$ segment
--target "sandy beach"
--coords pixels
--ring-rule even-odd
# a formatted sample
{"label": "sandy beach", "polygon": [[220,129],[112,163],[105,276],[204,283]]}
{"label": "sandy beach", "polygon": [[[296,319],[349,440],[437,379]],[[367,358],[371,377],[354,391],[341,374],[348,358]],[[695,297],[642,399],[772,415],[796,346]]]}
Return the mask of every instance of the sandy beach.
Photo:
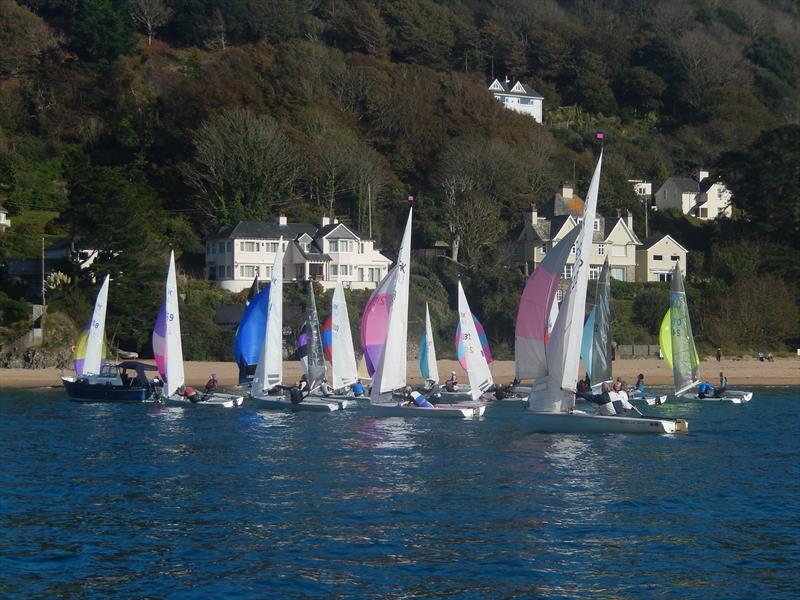
{"label": "sandy beach", "polygon": [[[772,362],[761,362],[753,358],[724,358],[719,362],[712,358],[701,362],[701,377],[713,383],[718,379],[719,371],[724,371],[732,387],[768,385],[800,386],[800,358],[787,358],[777,358]],[[666,385],[672,383],[672,372],[662,360],[654,359],[620,359],[613,363],[613,374],[630,383],[635,382],[638,374],[643,372],[647,385]],[[60,370],[54,369],[0,369],[0,388],[28,388],[60,386]],[[186,362],[185,367],[187,383],[202,387],[211,373],[216,373],[222,387],[236,385],[238,377],[237,366],[230,362]],[[492,370],[495,380],[502,383],[510,382],[514,376],[514,361],[497,361],[492,364]],[[466,381],[466,375],[456,361],[442,360],[438,362],[441,380],[445,380],[453,369],[462,381]],[[297,381],[302,372],[299,362],[284,362],[284,382]],[[408,366],[409,384],[421,384],[417,361],[409,361]]]}

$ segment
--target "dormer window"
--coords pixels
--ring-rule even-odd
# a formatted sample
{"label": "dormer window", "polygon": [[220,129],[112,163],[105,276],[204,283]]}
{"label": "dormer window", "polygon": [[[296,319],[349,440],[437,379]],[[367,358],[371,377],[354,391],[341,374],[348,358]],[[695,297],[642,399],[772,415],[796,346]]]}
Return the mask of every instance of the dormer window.
{"label": "dormer window", "polygon": [[600,231],[600,220],[598,219],[594,219],[593,227],[593,231]]}

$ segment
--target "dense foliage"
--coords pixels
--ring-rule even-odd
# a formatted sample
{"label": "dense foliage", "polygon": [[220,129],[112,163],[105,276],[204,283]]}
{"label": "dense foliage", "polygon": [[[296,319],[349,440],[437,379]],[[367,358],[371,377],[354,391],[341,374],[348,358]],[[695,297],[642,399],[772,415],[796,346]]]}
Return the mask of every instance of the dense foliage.
{"label": "dense foliage", "polygon": [[[711,345],[779,347],[797,341],[800,261],[798,254],[800,45],[798,4],[785,0],[643,2],[639,0],[502,0],[495,2],[411,0],[316,2],[227,0],[0,0],[0,202],[10,211],[13,227],[0,237],[0,261],[38,256],[41,237],[104,249],[90,270],[66,269],[69,281],[58,286],[53,300],[80,321],[95,275],[114,274],[110,320],[126,344],[145,351],[169,247],[176,249],[187,275],[202,276],[202,237],[215,227],[243,219],[266,219],[281,210],[293,220],[316,220],[324,210],[365,232],[368,193],[373,201],[373,233],[384,248],[396,247],[408,194],[418,198],[414,245],[446,240],[457,263],[422,266],[425,277],[441,279],[450,308],[455,305],[454,280],[461,273],[474,308],[495,344],[510,349],[521,279],[502,265],[528,203],[550,196],[559,180],[576,179],[576,191],[585,190],[595,157],[595,131],[606,133],[606,160],[601,189],[600,210],[631,209],[641,235],[644,211],[626,180],[648,178],[656,188],[670,175],[686,175],[700,166],[711,166],[733,189],[736,220],[703,224],[686,217],[663,215],[651,220],[651,230],[672,233],[691,250],[689,272],[699,339]],[[654,305],[664,303],[651,285],[634,292],[616,288],[619,342],[652,340]],[[545,127],[503,108],[485,89],[491,74],[521,79],[545,95]],[[211,307],[227,299],[187,280],[186,305],[193,326],[216,350],[191,342],[186,345],[190,357],[210,357],[227,343],[208,321]],[[5,278],[3,324],[11,324],[23,298],[34,300],[20,282]],[[437,284],[420,288],[445,328],[454,323]]]}

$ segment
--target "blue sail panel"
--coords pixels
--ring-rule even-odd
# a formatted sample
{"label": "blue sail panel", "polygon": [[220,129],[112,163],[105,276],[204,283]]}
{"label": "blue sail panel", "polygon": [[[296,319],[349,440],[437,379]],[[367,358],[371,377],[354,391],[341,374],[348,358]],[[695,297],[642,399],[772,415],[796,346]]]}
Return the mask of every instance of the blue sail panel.
{"label": "blue sail panel", "polygon": [[246,307],[235,336],[233,352],[235,363],[242,365],[256,365],[263,347],[266,333],[266,324],[269,295],[269,284],[255,296]]}

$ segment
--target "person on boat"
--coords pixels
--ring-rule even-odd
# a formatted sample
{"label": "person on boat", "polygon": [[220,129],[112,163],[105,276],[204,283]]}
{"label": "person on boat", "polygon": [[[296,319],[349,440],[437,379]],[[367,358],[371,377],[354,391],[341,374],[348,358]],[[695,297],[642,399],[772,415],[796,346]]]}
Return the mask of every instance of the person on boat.
{"label": "person on boat", "polygon": [[579,380],[577,384],[577,391],[583,393],[591,392],[591,388],[585,380]]}
{"label": "person on boat", "polygon": [[640,373],[637,378],[637,379],[633,392],[639,397],[644,398],[646,394],[646,388],[644,379],[644,375]]}
{"label": "person on boat", "polygon": [[449,379],[445,383],[445,389],[449,392],[459,392],[459,387],[457,379],[456,371],[451,371],[451,375]]}
{"label": "person on boat", "polygon": [[493,393],[494,399],[501,400],[505,399],[508,395],[508,390],[502,385],[495,385]]}
{"label": "person on boat", "polygon": [[423,388],[424,391],[427,392],[431,391],[436,383],[435,379],[430,378],[426,378]]}
{"label": "person on boat", "polygon": [[407,404],[410,406],[414,406],[422,408],[435,408],[421,393],[412,390],[411,386],[406,386],[404,393],[404,398],[407,398]]}
{"label": "person on boat", "polygon": [[442,388],[440,384],[434,383],[430,391],[426,396],[429,402],[435,406],[435,405],[441,401],[442,397]]}
{"label": "person on boat", "polygon": [[126,370],[123,370],[120,376],[122,383],[122,385],[127,387],[131,385],[132,379],[128,374]]}
{"label": "person on boat", "polygon": [[201,398],[197,391],[192,386],[186,386],[179,389],[178,394],[193,403],[197,403],[201,401]]}
{"label": "person on boat", "polygon": [[611,384],[607,382],[602,384],[602,388],[601,394],[593,394],[589,391],[583,392],[575,390],[566,390],[572,392],[579,398],[598,405],[598,414],[605,416],[615,416],[616,412],[610,395],[611,389]]}
{"label": "person on boat", "polygon": [[627,392],[624,389],[624,382],[618,379],[618,380],[614,382],[612,391],[609,394],[613,404],[616,414],[620,416],[642,416],[639,410],[630,403]]}
{"label": "person on boat", "polygon": [[725,377],[723,372],[719,372],[719,386],[714,391],[714,398],[721,398],[723,397],[728,386],[728,382],[727,377]]}
{"label": "person on boat", "polygon": [[211,393],[218,385],[218,381],[215,373],[211,373],[208,381],[205,386],[205,394],[207,395]]}
{"label": "person on boat", "polygon": [[327,380],[323,378],[320,387],[321,392],[324,397],[328,397],[334,393],[334,391],[327,382]]}
{"label": "person on boat", "polygon": [[355,397],[359,397],[364,395],[366,390],[359,377],[352,386],[352,392]]}
{"label": "person on boat", "polygon": [[698,388],[698,397],[701,399],[714,396],[714,389],[709,382],[705,381],[706,382],[702,382]]}

